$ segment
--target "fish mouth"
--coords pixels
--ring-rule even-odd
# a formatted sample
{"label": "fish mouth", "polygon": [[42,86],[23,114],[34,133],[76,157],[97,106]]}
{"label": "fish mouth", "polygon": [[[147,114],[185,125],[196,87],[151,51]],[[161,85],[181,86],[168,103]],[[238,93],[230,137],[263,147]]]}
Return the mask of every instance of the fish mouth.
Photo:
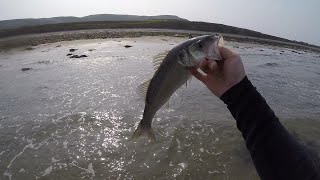
{"label": "fish mouth", "polygon": [[219,46],[223,46],[223,41],[222,36],[218,35],[205,35],[207,36],[202,36],[199,40],[195,42],[187,48],[180,51],[178,56],[178,60],[181,65],[187,67],[198,67],[201,63],[202,61],[207,60],[222,60],[222,59],[219,52]]}
{"label": "fish mouth", "polygon": [[208,49],[207,55],[206,55],[205,59],[208,60],[222,60],[222,58],[219,51],[219,48],[224,46],[224,42],[223,37],[217,34],[214,35],[210,37],[212,37],[212,41],[213,41]]}

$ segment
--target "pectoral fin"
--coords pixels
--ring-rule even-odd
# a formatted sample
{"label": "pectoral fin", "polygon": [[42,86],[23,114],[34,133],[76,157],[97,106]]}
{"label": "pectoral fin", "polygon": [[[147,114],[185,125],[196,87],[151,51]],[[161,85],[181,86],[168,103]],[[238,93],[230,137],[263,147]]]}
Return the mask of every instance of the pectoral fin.
{"label": "pectoral fin", "polygon": [[142,83],[142,84],[137,87],[136,91],[139,96],[144,100],[146,100],[146,96],[150,82],[152,80],[148,80]]}
{"label": "pectoral fin", "polygon": [[[185,83],[187,88],[188,84],[192,83],[191,82],[192,76],[190,76],[187,72],[186,75],[186,82]],[[186,70],[189,71],[189,69]]]}

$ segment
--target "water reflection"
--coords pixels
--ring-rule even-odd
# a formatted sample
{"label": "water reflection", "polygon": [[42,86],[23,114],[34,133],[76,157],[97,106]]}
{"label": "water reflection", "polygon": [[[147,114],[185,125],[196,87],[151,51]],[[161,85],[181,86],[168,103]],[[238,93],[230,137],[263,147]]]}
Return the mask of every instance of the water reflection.
{"label": "water reflection", "polygon": [[[166,40],[147,38],[138,38],[134,40],[79,41],[66,43],[59,48],[54,48],[56,44],[38,47],[34,50],[7,54],[0,54],[3,66],[0,70],[0,82],[0,175],[1,179],[151,179],[259,179],[255,171],[248,153],[232,117],[222,102],[216,98],[198,81],[192,81],[187,88],[182,88],[170,99],[170,109],[164,108],[158,112],[154,120],[154,126],[157,142],[151,143],[145,139],[134,142],[129,140],[142,115],[144,104],[135,93],[135,88],[142,82],[152,76],[153,69],[149,59],[155,54],[172,46],[170,44],[184,39],[170,38]],[[319,154],[320,146],[319,138],[320,92],[318,88],[319,76],[314,76],[320,65],[316,56],[309,54],[297,56],[286,50],[280,54],[281,50],[257,47],[234,43],[234,45],[241,47],[241,54],[250,78],[292,133],[310,148],[315,155]],[[84,59],[71,59],[65,56],[70,48],[76,48],[90,57]],[[19,70],[24,66],[33,67],[34,71],[24,73]],[[133,44],[132,48],[126,49],[122,48],[122,44]],[[49,58],[50,63],[37,63]]]}

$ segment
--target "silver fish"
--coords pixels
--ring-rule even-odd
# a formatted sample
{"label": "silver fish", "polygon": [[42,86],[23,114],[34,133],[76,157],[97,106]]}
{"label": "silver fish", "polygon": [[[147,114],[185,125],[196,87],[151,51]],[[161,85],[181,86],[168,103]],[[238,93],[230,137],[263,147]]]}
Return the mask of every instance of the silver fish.
{"label": "silver fish", "polygon": [[223,40],[221,36],[217,35],[205,35],[190,39],[178,45],[167,53],[158,55],[154,57],[154,62],[157,69],[151,80],[142,83],[137,89],[137,93],[141,96],[145,98],[145,105],[143,117],[133,135],[131,139],[135,139],[143,135],[147,135],[151,140],[155,141],[155,137],[154,132],[151,126],[153,118],[156,113],[169,99],[175,91],[185,83],[191,76],[189,69],[189,67],[195,67],[204,59],[221,60],[218,47],[223,45]]}

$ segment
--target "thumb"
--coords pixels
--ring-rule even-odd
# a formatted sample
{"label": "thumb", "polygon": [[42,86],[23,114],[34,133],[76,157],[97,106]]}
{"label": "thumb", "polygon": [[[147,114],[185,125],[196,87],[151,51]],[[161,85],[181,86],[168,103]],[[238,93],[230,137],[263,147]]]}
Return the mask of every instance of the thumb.
{"label": "thumb", "polygon": [[234,56],[235,55],[237,55],[235,53],[228,49],[224,47],[220,47],[219,50],[220,56],[221,54],[222,59],[228,59]]}
{"label": "thumb", "polygon": [[208,66],[211,72],[214,72],[218,69],[218,65],[216,61],[214,60],[208,60]]}

